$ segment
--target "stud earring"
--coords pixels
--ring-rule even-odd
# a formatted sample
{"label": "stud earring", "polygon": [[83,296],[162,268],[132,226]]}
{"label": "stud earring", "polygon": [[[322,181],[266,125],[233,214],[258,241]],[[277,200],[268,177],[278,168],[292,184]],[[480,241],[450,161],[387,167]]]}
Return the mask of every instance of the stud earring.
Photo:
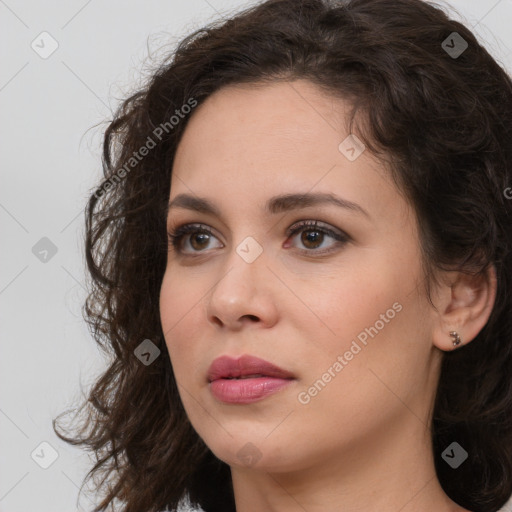
{"label": "stud earring", "polygon": [[453,338],[453,346],[458,346],[461,342],[462,341],[459,335],[456,331],[452,331],[449,333],[452,338]]}

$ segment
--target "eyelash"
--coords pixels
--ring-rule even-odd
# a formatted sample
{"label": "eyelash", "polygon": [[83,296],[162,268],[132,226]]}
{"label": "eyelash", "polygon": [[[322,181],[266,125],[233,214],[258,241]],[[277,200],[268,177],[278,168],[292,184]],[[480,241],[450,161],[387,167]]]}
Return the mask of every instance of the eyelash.
{"label": "eyelash", "polygon": [[[200,224],[186,224],[178,227],[174,231],[168,232],[168,240],[177,252],[190,257],[197,257],[202,255],[206,251],[194,251],[198,254],[189,255],[178,248],[184,235],[197,233],[206,234],[217,238],[208,226]],[[291,237],[302,231],[314,231],[325,234],[333,238],[339,243],[333,246],[343,245],[349,241],[350,237],[344,233],[338,233],[326,227],[319,227],[318,221],[301,221],[301,222],[289,228],[286,233],[286,237]],[[326,250],[305,249],[299,251],[310,256],[312,253],[321,255],[333,252],[336,247],[332,247]]]}

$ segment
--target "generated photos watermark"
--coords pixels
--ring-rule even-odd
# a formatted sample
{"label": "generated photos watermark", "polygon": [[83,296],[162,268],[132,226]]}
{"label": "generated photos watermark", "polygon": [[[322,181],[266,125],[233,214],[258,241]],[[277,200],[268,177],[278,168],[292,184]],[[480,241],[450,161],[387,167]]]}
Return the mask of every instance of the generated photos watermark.
{"label": "generated photos watermark", "polygon": [[375,322],[373,326],[366,328],[357,335],[357,339],[363,346],[362,348],[354,338],[349,349],[343,355],[339,355],[336,360],[326,371],[322,376],[318,379],[305,391],[300,392],[297,397],[300,404],[306,405],[309,404],[312,398],[318,395],[326,386],[330,382],[345,368],[349,363],[367,344],[369,335],[372,339],[395,317],[397,313],[401,311],[403,307],[400,303],[396,302],[386,312],[380,315],[380,319]]}
{"label": "generated photos watermark", "polygon": [[102,196],[116,184],[120,183],[123,178],[154,148],[162,140],[164,133],[167,134],[177,126],[192,110],[199,103],[192,97],[179,109],[175,109],[175,114],[170,117],[168,121],[162,123],[153,130],[152,134],[148,136],[144,144],[138,150],[133,152],[132,155],[125,164],[98,189],[93,195],[98,199]]}

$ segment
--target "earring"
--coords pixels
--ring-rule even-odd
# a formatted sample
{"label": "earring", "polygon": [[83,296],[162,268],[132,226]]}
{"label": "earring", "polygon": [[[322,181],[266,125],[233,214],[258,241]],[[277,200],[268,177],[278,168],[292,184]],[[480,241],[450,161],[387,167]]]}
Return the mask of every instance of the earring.
{"label": "earring", "polygon": [[449,333],[452,338],[453,338],[453,344],[454,346],[458,346],[461,342],[462,341],[459,335],[456,331],[452,331]]}

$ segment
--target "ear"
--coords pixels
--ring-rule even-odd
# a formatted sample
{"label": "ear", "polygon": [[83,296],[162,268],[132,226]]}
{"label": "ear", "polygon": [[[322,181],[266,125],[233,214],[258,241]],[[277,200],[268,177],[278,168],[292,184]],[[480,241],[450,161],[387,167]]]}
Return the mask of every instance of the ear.
{"label": "ear", "polygon": [[[496,268],[492,264],[486,270],[484,275],[474,276],[455,271],[445,273],[443,283],[437,290],[437,303],[435,303],[437,310],[433,333],[433,344],[443,351],[450,351],[463,347],[474,339],[486,324],[490,316],[495,302],[497,287]],[[454,346],[454,338],[449,334],[454,331],[458,334],[461,341],[459,345]]]}

